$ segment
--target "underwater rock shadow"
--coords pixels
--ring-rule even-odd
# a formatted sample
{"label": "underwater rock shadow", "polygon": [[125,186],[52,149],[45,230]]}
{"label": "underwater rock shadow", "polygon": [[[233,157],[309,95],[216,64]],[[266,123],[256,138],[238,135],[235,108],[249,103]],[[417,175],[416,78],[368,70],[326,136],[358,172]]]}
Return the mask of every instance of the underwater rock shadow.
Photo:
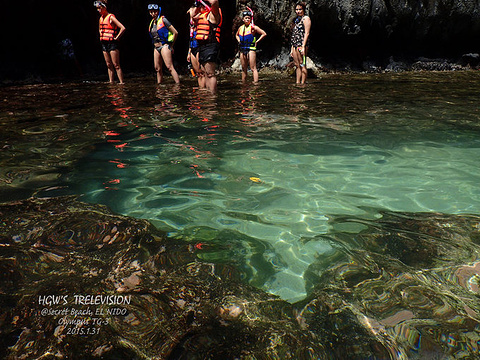
{"label": "underwater rock shadow", "polygon": [[1,306],[0,331],[2,336],[0,356],[10,359],[33,358],[50,358],[209,359],[255,358],[307,359],[324,357],[321,345],[307,332],[303,331],[296,320],[293,307],[287,302],[241,282],[234,269],[226,265],[219,265],[198,261],[190,244],[169,239],[145,221],[114,215],[105,207],[77,202],[73,196],[47,199],[33,199],[0,205],[2,219],[0,267],[5,274],[0,281]]}
{"label": "underwater rock shadow", "polygon": [[[300,309],[298,318],[305,328],[317,334],[329,345],[333,353],[339,344],[349,343],[358,348],[361,343],[368,344],[362,338],[366,332],[380,341],[390,352],[391,358],[420,359],[461,358],[473,359],[479,357],[480,321],[480,215],[451,215],[435,213],[406,213],[384,212],[379,220],[368,220],[350,217],[338,216],[332,219],[332,226],[356,223],[364,225],[365,229],[357,234],[338,232],[330,235],[330,241],[339,250],[328,259],[321,259],[310,266],[305,276],[312,286],[308,298],[294,305]],[[346,329],[352,323],[360,330]],[[326,308],[331,312],[321,311]]]}
{"label": "underwater rock shadow", "polygon": [[[230,264],[216,264],[198,260],[195,246],[181,240],[170,239],[147,221],[116,215],[103,206],[84,204],[72,196],[46,199],[33,199],[1,205],[0,266],[3,276],[0,280],[0,356],[9,359],[30,358],[179,359],[393,359],[408,357],[448,354],[470,347],[478,333],[477,296],[465,281],[452,279],[449,265],[453,258],[457,259],[454,266],[458,279],[475,276],[480,269],[465,263],[477,252],[479,217],[445,217],[429,214],[412,219],[412,214],[386,214],[381,220],[366,222],[368,229],[358,235],[342,233],[331,235],[342,251],[331,268],[313,263],[308,272],[316,284],[310,296],[302,302],[291,304],[242,282],[238,269]],[[410,258],[405,252],[419,250],[411,244],[413,232],[421,248],[426,246],[432,256],[422,260],[426,253],[406,264],[401,260]],[[460,258],[449,256],[452,244],[447,241],[432,241],[437,238],[448,240],[448,231],[455,240],[464,239],[455,245]],[[446,343],[445,333],[459,340],[454,345]],[[365,245],[362,251],[347,247],[353,242]],[[455,224],[470,231],[468,236],[456,230]],[[433,281],[445,283],[440,289],[435,289]],[[106,303],[94,303],[101,295]],[[362,220],[336,218],[341,222]],[[395,246],[386,245],[394,238]],[[48,295],[60,299],[56,303]]]}

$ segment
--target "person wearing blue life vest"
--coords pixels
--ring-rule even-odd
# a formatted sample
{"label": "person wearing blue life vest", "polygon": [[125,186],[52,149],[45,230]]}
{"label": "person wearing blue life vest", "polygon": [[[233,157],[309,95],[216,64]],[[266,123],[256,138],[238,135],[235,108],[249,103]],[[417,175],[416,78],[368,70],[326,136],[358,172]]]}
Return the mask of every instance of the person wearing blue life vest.
{"label": "person wearing blue life vest", "polygon": [[148,4],[148,10],[152,19],[149,26],[149,31],[154,47],[154,65],[157,76],[157,83],[160,84],[163,80],[163,63],[170,72],[176,84],[180,82],[178,74],[175,69],[173,63],[173,47],[178,35],[177,31],[169,21],[164,16],[160,15],[161,9],[157,4]]}
{"label": "person wearing blue life vest", "polygon": [[187,62],[190,63],[192,74],[197,77],[199,88],[205,88],[205,78],[203,74],[200,70],[198,44],[196,38],[198,22],[198,17],[195,16],[197,10],[201,5],[200,1],[195,1],[194,3],[187,12],[190,18],[189,24],[190,30],[190,34],[189,47],[187,57]]}
{"label": "person wearing blue life vest", "polygon": [[241,67],[242,65],[242,81],[246,81],[248,68],[249,64],[253,75],[254,84],[258,82],[259,78],[256,62],[256,45],[267,35],[266,32],[259,27],[253,24],[252,18],[253,14],[249,11],[243,11],[243,25],[240,26],[236,34],[236,39],[239,44]]}

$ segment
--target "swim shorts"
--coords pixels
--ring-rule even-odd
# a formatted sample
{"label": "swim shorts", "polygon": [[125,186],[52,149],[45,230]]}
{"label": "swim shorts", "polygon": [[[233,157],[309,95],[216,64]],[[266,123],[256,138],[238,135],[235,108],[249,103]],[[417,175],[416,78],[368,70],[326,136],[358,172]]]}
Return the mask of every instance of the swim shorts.
{"label": "swim shorts", "polygon": [[197,55],[199,51],[198,50],[198,46],[196,47],[191,48],[191,53],[194,57],[195,56]]}
{"label": "swim shorts", "polygon": [[245,48],[240,48],[240,52],[246,55],[249,54],[250,51],[256,51],[255,47],[254,49],[252,49],[248,47],[243,47]]}
{"label": "swim shorts", "polygon": [[101,41],[102,50],[105,52],[109,52],[114,51],[118,49],[118,46],[117,41]]}
{"label": "swim shorts", "polygon": [[212,42],[204,44],[201,44],[201,42],[199,42],[198,50],[199,52],[199,63],[203,65],[204,64],[210,62],[217,62],[218,60],[219,51],[220,45],[218,42]]}
{"label": "swim shorts", "polygon": [[164,44],[163,44],[160,46],[155,46],[155,48],[161,55],[161,52],[162,48],[166,47],[170,50],[172,50],[170,46],[170,44],[166,43]]}

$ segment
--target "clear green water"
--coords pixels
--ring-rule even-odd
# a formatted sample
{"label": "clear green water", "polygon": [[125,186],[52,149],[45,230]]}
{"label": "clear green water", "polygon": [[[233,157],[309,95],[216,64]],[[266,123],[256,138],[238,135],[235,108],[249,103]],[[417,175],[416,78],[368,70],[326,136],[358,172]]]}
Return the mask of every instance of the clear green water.
{"label": "clear green water", "polygon": [[[242,84],[236,76],[222,76],[217,96],[195,89],[193,80],[186,80],[179,88],[170,84],[156,88],[151,79],[134,79],[124,86],[90,83],[2,88],[0,174],[0,201],[74,194],[84,201],[106,205],[118,213],[148,220],[171,236],[190,241],[196,250],[196,257],[209,262],[234,264],[244,276],[244,281],[293,303],[304,298],[315,286],[326,270],[344,266],[340,273],[345,276],[361,267],[381,269],[384,265],[373,258],[380,252],[362,231],[370,227],[389,226],[375,224],[390,210],[407,222],[421,220],[422,214],[480,215],[480,72],[430,73],[328,75],[311,81],[305,86],[294,86],[290,78],[271,75],[263,77],[259,85]],[[480,320],[478,304],[478,246],[471,245],[461,255],[440,251],[431,256],[436,267],[425,269],[420,255],[409,260],[401,257],[402,249],[389,249],[404,262],[384,274],[389,280],[374,279],[370,285],[360,281],[349,291],[362,291],[359,302],[364,304],[366,317],[376,313],[383,320],[379,323],[366,323],[376,333],[382,327],[394,326],[392,332],[417,352],[421,325],[404,330],[395,316],[409,320],[421,310],[432,309],[432,317],[443,316],[449,300],[454,298],[466,307],[451,306],[470,319]],[[455,335],[428,331],[442,344],[447,344],[450,335],[466,344],[476,344],[477,348],[453,347],[457,353],[478,354],[478,331],[459,330]],[[431,234],[440,246],[456,247],[455,240]],[[449,299],[428,301],[435,288]],[[451,316],[446,325],[457,324],[458,317]],[[439,221],[437,226],[449,228],[453,223]],[[460,284],[462,295],[451,289]]]}
{"label": "clear green water", "polygon": [[[175,88],[168,84],[157,88],[145,79],[121,87],[98,84],[40,86],[18,89],[17,97],[35,100],[23,103],[20,112],[38,117],[32,126],[21,130],[25,138],[48,138],[52,131],[59,131],[70,143],[65,149],[79,147],[84,152],[81,156],[73,149],[70,160],[76,164],[57,173],[47,170],[38,177],[54,180],[54,184],[32,183],[38,195],[80,194],[83,201],[105,204],[120,214],[147,219],[170,234],[213,246],[204,256],[206,260],[227,261],[236,256],[253,284],[290,301],[299,300],[306,295],[304,273],[315,260],[334,251],[330,241],[321,237],[332,231],[331,217],[349,215],[371,219],[380,218],[380,211],[463,213],[480,214],[480,150],[478,98],[480,78],[476,73],[425,74],[327,75],[304,86],[294,86],[289,79],[270,76],[256,86],[240,83],[237,78],[223,78],[218,96],[191,88],[192,83]],[[45,149],[38,140],[26,153],[39,157],[50,150],[48,140]],[[359,232],[363,225],[336,224],[335,231]],[[54,129],[61,123],[70,126],[73,121],[75,128]]]}
{"label": "clear green water", "polygon": [[[200,241],[239,240],[244,243],[241,256],[253,283],[289,301],[299,300],[306,295],[304,273],[315,259],[333,251],[331,244],[320,236],[332,230],[329,221],[333,215],[352,215],[378,219],[382,210],[407,212],[480,213],[480,142],[477,127],[470,128],[467,122],[477,120],[473,111],[474,95],[463,88],[453,89],[449,75],[439,74],[428,80],[394,76],[327,77],[303,87],[296,87],[285,80],[267,79],[256,87],[233,83],[223,86],[217,98],[183,88],[176,90],[160,87],[149,115],[138,114],[135,105],[129,103],[128,87],[110,98],[120,115],[124,111],[122,123],[105,131],[105,141],[95,145],[95,149],[79,162],[77,170],[68,175],[68,187],[88,201],[105,204],[120,213],[148,220],[171,235]],[[215,260],[228,261],[232,250],[219,248],[214,255]],[[364,228],[348,226],[345,231],[354,232]],[[265,277],[266,267],[275,270]],[[261,262],[255,255],[261,248]]]}

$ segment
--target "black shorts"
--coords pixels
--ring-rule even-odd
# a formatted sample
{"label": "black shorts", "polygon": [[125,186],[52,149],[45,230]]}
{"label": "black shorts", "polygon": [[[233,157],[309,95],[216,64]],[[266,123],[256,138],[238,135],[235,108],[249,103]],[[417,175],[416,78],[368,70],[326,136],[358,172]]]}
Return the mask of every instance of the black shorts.
{"label": "black shorts", "polygon": [[117,41],[101,41],[102,50],[105,52],[109,52],[114,51],[118,49],[118,45]]}
{"label": "black shorts", "polygon": [[203,44],[200,41],[198,46],[199,58],[199,63],[203,65],[204,64],[210,62],[217,62],[219,53],[220,45],[218,42],[211,42]]}
{"label": "black shorts", "polygon": [[197,47],[191,48],[191,53],[194,57],[195,56],[198,54],[199,50],[198,49],[198,45]]}
{"label": "black shorts", "polygon": [[160,46],[154,46],[157,51],[161,54],[161,52],[162,48],[166,47],[170,50],[172,50],[172,49],[170,45],[171,44],[166,43],[164,44],[163,44]]}

